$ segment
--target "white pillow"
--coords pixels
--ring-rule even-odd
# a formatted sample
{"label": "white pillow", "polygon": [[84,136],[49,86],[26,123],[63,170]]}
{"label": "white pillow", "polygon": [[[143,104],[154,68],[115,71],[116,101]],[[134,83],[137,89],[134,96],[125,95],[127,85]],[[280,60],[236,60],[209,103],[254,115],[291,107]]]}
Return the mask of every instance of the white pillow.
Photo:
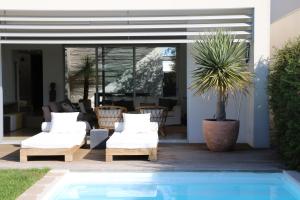
{"label": "white pillow", "polygon": [[150,113],[144,114],[131,114],[123,113],[124,126],[123,131],[123,132],[128,133],[140,133],[144,132],[148,130],[150,126]]}
{"label": "white pillow", "polygon": [[69,132],[76,131],[76,127],[77,118],[79,114],[79,112],[58,113],[53,112],[51,112],[51,128],[50,132],[61,133],[67,133]]}

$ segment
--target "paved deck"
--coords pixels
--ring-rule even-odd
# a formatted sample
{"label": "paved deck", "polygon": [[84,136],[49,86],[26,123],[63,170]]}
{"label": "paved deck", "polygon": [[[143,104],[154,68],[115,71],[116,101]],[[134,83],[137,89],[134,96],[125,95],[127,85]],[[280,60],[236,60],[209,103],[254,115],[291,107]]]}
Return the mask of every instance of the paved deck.
{"label": "paved deck", "polygon": [[0,168],[37,168],[48,167],[54,169],[87,170],[114,171],[155,171],[178,170],[183,171],[206,170],[236,170],[275,171],[284,169],[283,165],[280,161],[275,151],[270,149],[252,149],[244,145],[239,145],[235,151],[220,153],[209,152],[204,145],[200,144],[159,144],[158,161],[154,162],[150,162],[143,158],[120,158],[110,163],[105,163],[104,150],[98,150],[80,149],[76,154],[74,162],[67,163],[63,162],[61,157],[56,157],[51,160],[51,157],[35,159],[26,163],[19,163],[19,147],[12,145],[0,145]]}

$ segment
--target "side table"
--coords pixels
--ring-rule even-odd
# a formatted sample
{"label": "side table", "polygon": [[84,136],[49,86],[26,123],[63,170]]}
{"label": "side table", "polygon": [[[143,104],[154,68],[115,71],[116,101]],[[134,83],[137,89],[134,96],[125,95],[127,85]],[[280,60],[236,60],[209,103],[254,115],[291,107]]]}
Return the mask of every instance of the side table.
{"label": "side table", "polygon": [[106,146],[106,141],[108,137],[109,133],[110,132],[106,129],[92,129],[90,132],[90,149],[99,148],[105,148]]}

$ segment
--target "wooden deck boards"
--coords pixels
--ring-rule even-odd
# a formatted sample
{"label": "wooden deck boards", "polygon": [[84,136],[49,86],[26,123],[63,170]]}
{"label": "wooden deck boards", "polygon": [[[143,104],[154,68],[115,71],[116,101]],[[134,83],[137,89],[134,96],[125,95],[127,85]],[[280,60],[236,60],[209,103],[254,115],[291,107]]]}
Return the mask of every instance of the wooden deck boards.
{"label": "wooden deck boards", "polygon": [[92,150],[85,148],[80,149],[75,153],[73,162],[64,162],[63,157],[44,157],[36,159],[33,157],[31,162],[21,163],[19,161],[19,147],[12,145],[0,145],[0,168],[20,168],[47,167],[55,169],[86,170],[109,171],[159,171],[178,170],[182,171],[209,170],[258,170],[269,171],[280,170],[284,168],[275,151],[270,149],[252,149],[244,145],[238,145],[235,151],[230,152],[218,153],[211,152],[206,149],[205,145],[199,144],[159,144],[158,150],[157,161],[150,162],[147,160],[147,156],[119,157],[117,155],[113,162],[105,162],[105,150],[98,149]]}

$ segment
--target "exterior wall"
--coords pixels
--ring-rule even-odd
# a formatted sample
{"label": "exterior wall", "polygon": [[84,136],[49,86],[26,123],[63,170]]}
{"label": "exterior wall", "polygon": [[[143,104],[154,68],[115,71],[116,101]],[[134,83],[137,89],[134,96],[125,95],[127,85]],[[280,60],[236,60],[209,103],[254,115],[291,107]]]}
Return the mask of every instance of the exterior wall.
{"label": "exterior wall", "polygon": [[271,24],[271,56],[274,52],[275,48],[280,48],[288,41],[299,36],[300,36],[300,26],[298,26],[298,25],[300,18],[300,8],[296,10],[295,10],[281,18],[275,21]]}
{"label": "exterior wall", "polygon": [[273,55],[276,48],[280,48],[288,41],[298,36],[300,36],[300,28],[298,25],[300,18],[300,1],[298,0],[291,0],[287,1],[277,0],[272,0],[271,3],[271,55]]}
{"label": "exterior wall", "polygon": [[[187,118],[188,126],[188,139],[189,143],[204,143],[205,141],[203,137],[202,128],[202,120],[205,119],[214,117],[216,106],[216,99],[215,95],[212,95],[208,98],[204,98],[199,96],[195,96],[192,91],[188,89],[187,92],[187,110],[188,120]],[[228,105],[226,110],[227,114],[227,118],[232,119],[240,119],[240,130],[238,139],[238,143],[249,143],[248,139],[248,135],[251,134],[249,128],[250,124],[249,117],[249,113],[252,112],[248,106],[251,99],[251,97],[243,97],[241,95],[238,99],[229,98]],[[187,48],[187,81],[188,87],[191,83],[192,79],[192,72],[196,67],[192,58],[191,53],[192,46],[190,43]]]}
{"label": "exterior wall", "polygon": [[254,26],[252,50],[253,54],[253,69],[255,73],[255,77],[253,91],[249,103],[250,110],[249,115],[249,120],[248,120],[250,124],[249,128],[248,143],[252,146],[258,148],[265,148],[269,147],[269,111],[267,89],[268,71],[268,63],[270,55],[270,1],[260,1],[259,5],[256,6],[254,12]]}
{"label": "exterior wall", "polygon": [[[260,1],[255,5],[254,12],[254,27],[252,48],[251,55],[250,68],[254,71],[256,75],[253,88],[252,89],[252,94],[242,101],[240,112],[240,134],[238,140],[238,142],[244,143],[245,142],[256,148],[265,148],[269,147],[269,122],[267,88],[268,65],[267,61],[269,57],[270,45],[269,37],[270,33],[270,7],[270,1]],[[202,135],[202,120],[206,118],[211,118],[215,112],[216,99],[213,95],[209,100],[193,95],[192,91],[188,90],[187,94],[188,131],[188,141],[191,143],[195,143],[204,142],[204,139]],[[196,67],[191,56],[191,44],[189,44],[187,48],[187,84],[190,85],[192,79],[191,77],[191,73]],[[237,109],[236,108],[238,104],[232,100],[229,100],[229,104],[227,108],[228,118],[237,118]]]}
{"label": "exterior wall", "polygon": [[52,82],[56,82],[57,86],[57,100],[64,100],[64,76],[63,53],[63,45],[3,45],[3,90],[4,103],[14,102],[16,101],[15,86],[16,81],[15,80],[15,72],[13,60],[13,50],[42,50],[43,62],[43,98],[44,104],[48,103],[49,95],[49,84]]}
{"label": "exterior wall", "polygon": [[286,16],[290,13],[291,13],[299,8],[300,8],[300,1],[298,0],[271,0],[271,22],[272,24],[277,21]]}
{"label": "exterior wall", "polygon": [[69,1],[62,1],[58,4],[53,3],[53,0],[44,0],[42,4],[37,0],[28,0],[22,4],[19,0],[5,0],[1,2],[1,8],[4,10],[69,10],[91,10],[89,11],[101,10],[105,11],[106,10],[111,11],[116,10],[120,11],[135,10],[169,10],[192,9],[205,9],[246,8],[258,6],[262,3],[270,1],[268,0],[249,0],[225,0],[186,0],[185,1],[179,0],[169,0],[159,1],[159,4],[155,3],[152,1],[130,0],[108,0],[87,0],[83,2],[81,1],[75,1],[70,4]]}

